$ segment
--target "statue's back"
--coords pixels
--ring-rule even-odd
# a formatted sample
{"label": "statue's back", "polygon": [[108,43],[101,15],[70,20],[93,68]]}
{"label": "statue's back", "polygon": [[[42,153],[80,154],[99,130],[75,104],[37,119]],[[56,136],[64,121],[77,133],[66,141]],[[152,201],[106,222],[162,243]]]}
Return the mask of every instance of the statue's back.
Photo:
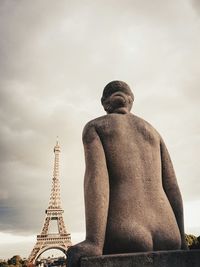
{"label": "statue's back", "polygon": [[149,124],[145,121],[129,113],[128,115],[110,114],[99,118],[94,121],[96,129],[100,137],[105,153],[109,176],[110,190],[110,195],[106,236],[104,251],[106,253],[114,253],[140,251],[147,251],[155,249],[158,243],[160,249],[168,249],[169,246],[179,250],[181,241],[179,231],[174,214],[166,195],[162,185],[162,166],[160,148],[160,137],[156,130]]}

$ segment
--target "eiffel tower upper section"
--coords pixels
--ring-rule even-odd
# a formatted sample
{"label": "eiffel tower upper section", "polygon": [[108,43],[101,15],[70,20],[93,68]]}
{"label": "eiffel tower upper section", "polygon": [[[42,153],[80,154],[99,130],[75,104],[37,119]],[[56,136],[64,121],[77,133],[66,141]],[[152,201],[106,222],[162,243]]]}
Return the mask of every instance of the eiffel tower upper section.
{"label": "eiffel tower upper section", "polygon": [[58,141],[58,139],[54,148],[55,157],[54,164],[54,169],[53,173],[52,186],[50,198],[49,205],[47,211],[48,212],[52,211],[53,210],[58,210],[63,211],[61,207],[60,187],[59,172],[59,155],[61,150],[59,145]]}

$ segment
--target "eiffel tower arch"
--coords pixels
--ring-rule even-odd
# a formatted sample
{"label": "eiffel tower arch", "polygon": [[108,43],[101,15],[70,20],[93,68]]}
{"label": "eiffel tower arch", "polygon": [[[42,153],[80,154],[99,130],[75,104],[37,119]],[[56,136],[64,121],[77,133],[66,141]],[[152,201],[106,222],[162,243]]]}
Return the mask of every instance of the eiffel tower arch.
{"label": "eiffel tower arch", "polygon": [[[63,215],[64,211],[61,206],[60,188],[59,171],[59,161],[60,147],[57,140],[56,146],[54,148],[55,157],[54,164],[54,168],[52,182],[52,186],[50,198],[48,207],[45,212],[46,214],[45,219],[41,233],[37,237],[37,241],[28,259],[29,265],[34,265],[36,261],[42,253],[50,249],[56,249],[60,250],[65,254],[69,247],[72,245],[71,240],[71,235],[67,231],[64,222]],[[52,221],[56,222],[57,228],[58,229],[57,233],[51,233],[50,228]]]}

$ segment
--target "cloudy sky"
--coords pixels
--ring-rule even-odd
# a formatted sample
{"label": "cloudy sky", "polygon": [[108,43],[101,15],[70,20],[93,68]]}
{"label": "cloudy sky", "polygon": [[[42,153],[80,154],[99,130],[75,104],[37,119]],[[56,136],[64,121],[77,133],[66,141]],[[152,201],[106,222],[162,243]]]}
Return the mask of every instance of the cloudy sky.
{"label": "cloudy sky", "polygon": [[17,254],[27,257],[36,240],[36,236],[41,230],[50,194],[54,155],[53,150],[58,134],[62,151],[61,156],[61,191],[65,222],[75,241],[84,235],[83,179],[84,173],[84,160],[81,136],[84,125],[90,120],[104,114],[100,101],[103,87],[112,80],[123,80],[129,84],[135,95],[135,101],[132,112],[150,122],[163,136],[171,155],[184,201],[186,232],[200,235],[200,216],[197,211],[200,204],[199,160],[200,142],[200,113],[199,102],[200,92],[199,88],[200,82],[200,5],[198,0],[152,0],[85,0],[58,0],[0,0],[0,161],[0,258],[5,258]]}

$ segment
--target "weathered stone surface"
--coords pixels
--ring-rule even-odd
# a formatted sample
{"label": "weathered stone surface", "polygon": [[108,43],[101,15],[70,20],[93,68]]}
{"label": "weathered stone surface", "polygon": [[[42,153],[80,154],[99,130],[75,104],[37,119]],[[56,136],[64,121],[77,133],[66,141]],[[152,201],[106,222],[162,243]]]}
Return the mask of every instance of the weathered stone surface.
{"label": "weathered stone surface", "polygon": [[138,253],[128,254],[108,255],[92,257],[88,257],[82,258],[80,267],[200,267],[200,250],[186,251],[168,251],[156,252]]}
{"label": "weathered stone surface", "polygon": [[77,267],[80,256],[93,256],[97,255],[155,251],[186,249],[184,230],[182,199],[171,160],[163,139],[155,129],[146,121],[136,116],[130,112],[134,98],[132,91],[126,83],[119,81],[115,81],[108,84],[104,89],[101,101],[107,115],[95,119],[89,122],[85,127],[83,133],[83,140],[85,155],[86,168],[84,182],[85,208],[86,228],[86,239],[82,242],[69,248],[68,253],[68,263],[70,267]]}

